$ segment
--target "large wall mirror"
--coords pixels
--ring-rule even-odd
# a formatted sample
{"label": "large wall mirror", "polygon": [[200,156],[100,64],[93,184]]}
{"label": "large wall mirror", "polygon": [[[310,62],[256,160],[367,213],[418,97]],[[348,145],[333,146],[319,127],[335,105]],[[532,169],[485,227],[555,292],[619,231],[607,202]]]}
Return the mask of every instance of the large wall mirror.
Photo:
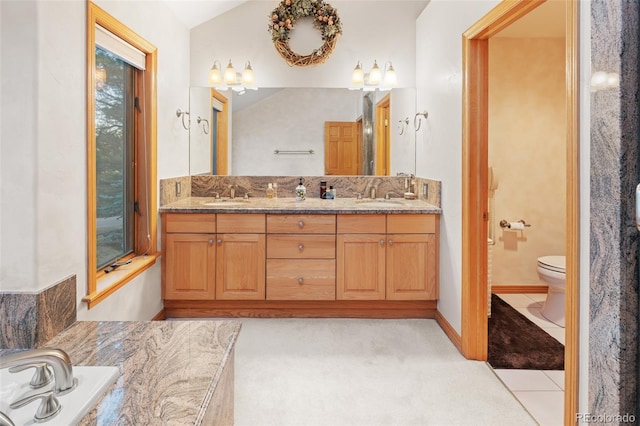
{"label": "large wall mirror", "polygon": [[273,175],[395,175],[399,173],[415,173],[415,133],[412,126],[416,105],[416,92],[414,88],[402,88],[379,92],[352,91],[342,88],[262,88],[256,91],[248,90],[243,93],[230,91],[217,92],[208,87],[190,88],[190,174]]}

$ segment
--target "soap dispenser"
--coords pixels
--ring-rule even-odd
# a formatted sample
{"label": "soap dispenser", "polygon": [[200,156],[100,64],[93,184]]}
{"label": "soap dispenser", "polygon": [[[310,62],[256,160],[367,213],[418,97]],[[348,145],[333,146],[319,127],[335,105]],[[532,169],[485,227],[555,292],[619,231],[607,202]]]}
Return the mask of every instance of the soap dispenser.
{"label": "soap dispenser", "polygon": [[304,201],[306,198],[306,189],[304,185],[303,184],[304,180],[301,176],[299,179],[299,184],[296,188],[295,191],[296,197],[296,201],[299,202]]}

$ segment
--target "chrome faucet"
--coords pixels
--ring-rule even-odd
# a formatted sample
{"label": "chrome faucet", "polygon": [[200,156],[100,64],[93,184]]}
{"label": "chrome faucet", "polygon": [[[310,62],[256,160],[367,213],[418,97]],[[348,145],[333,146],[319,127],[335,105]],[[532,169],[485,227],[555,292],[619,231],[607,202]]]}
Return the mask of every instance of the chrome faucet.
{"label": "chrome faucet", "polygon": [[15,424],[13,422],[7,415],[0,411],[0,426],[15,426]]}
{"label": "chrome faucet", "polygon": [[40,348],[8,354],[0,357],[0,369],[9,368],[35,367],[38,368],[44,363],[52,367],[54,375],[54,390],[56,394],[60,395],[68,392],[74,389],[76,382],[73,377],[72,364],[69,355],[61,349],[55,348]]}
{"label": "chrome faucet", "polygon": [[392,194],[396,196],[396,197],[400,196],[398,194],[392,191],[391,192],[387,192],[384,197],[385,200],[387,200],[391,199],[391,196]]}
{"label": "chrome faucet", "polygon": [[235,187],[233,185],[229,185],[230,195],[230,199],[234,199],[235,197]]}

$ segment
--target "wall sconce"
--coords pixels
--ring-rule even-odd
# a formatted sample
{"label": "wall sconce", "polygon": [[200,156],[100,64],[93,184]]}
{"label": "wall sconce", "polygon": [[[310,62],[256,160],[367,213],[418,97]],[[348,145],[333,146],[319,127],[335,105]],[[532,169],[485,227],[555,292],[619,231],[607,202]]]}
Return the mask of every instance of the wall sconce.
{"label": "wall sconce", "polygon": [[219,61],[215,60],[212,67],[209,72],[208,83],[212,86],[224,90],[230,88],[234,91],[243,93],[246,89],[254,90],[258,90],[254,85],[254,75],[253,70],[249,61],[247,61],[244,71],[241,73],[236,72],[230,59],[228,66],[225,69],[223,75],[221,71],[221,65]]}
{"label": "wall sconce", "polygon": [[390,61],[386,61],[384,75],[377,63],[374,59],[374,64],[370,72],[365,74],[362,68],[359,60],[353,71],[351,81],[353,86],[349,89],[356,90],[363,89],[364,91],[385,90],[389,90],[397,85],[397,75]]}

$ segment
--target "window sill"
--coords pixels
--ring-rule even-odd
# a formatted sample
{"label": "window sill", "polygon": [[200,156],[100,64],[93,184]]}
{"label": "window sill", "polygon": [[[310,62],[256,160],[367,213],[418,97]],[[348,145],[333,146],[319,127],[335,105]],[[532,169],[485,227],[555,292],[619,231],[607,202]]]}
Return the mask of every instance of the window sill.
{"label": "window sill", "polygon": [[148,255],[140,256],[132,258],[130,264],[121,266],[108,274],[104,274],[96,279],[96,284],[97,290],[86,296],[81,299],[88,304],[88,309],[92,308],[129,282],[134,278],[155,264],[158,257],[160,257],[160,252]]}

